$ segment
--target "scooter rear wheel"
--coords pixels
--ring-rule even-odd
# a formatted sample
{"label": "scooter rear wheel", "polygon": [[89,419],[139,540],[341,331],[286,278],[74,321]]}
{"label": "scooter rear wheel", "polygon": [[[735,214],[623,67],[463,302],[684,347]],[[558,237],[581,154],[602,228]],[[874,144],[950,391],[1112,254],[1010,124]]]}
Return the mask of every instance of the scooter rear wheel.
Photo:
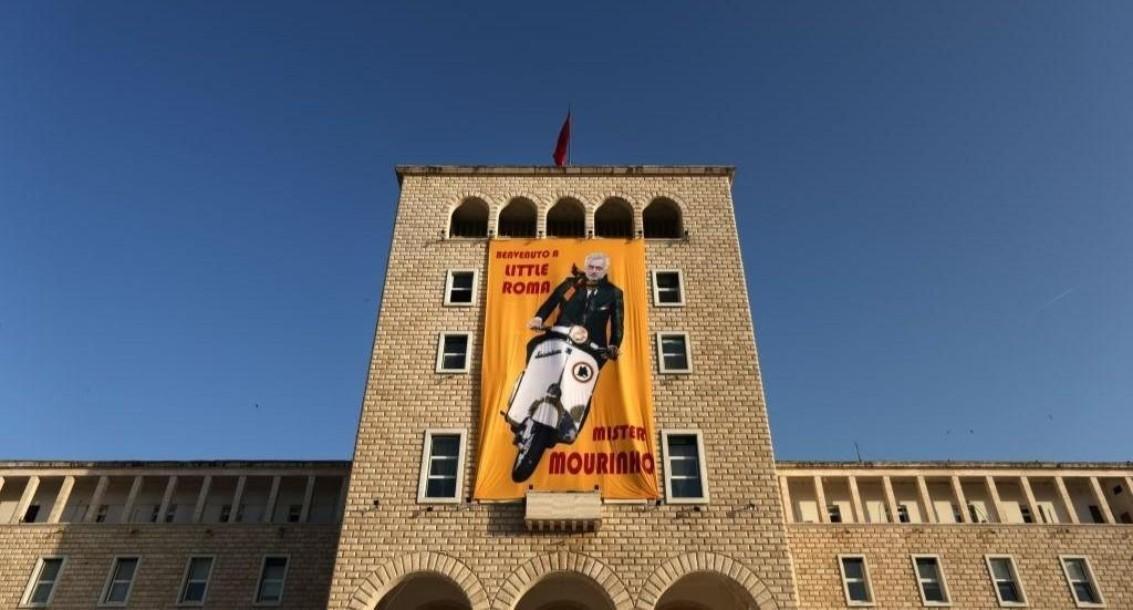
{"label": "scooter rear wheel", "polygon": [[530,441],[525,450],[521,444],[512,472],[512,478],[514,482],[521,483],[530,478],[539,464],[546,449],[553,445],[556,433],[555,429],[535,421],[529,422],[532,427]]}

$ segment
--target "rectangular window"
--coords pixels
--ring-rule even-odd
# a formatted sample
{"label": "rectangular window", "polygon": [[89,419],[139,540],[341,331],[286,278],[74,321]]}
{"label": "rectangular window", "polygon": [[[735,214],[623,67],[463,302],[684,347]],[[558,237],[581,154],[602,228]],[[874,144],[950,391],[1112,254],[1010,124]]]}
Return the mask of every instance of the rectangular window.
{"label": "rectangular window", "polygon": [[1078,607],[1098,607],[1104,603],[1094,578],[1087,558],[1078,556],[1059,556],[1064,572]]}
{"label": "rectangular window", "polygon": [[1103,514],[1099,506],[1095,505],[1089,505],[1088,508],[1093,523],[1100,524],[1105,522]]}
{"label": "rectangular window", "polygon": [[139,557],[116,557],[113,562],[100,602],[101,606],[123,606],[127,604],[134,579],[140,561]]}
{"label": "rectangular window", "polygon": [[104,504],[98,506],[96,511],[95,520],[96,523],[102,523],[106,521],[108,514],[109,509],[109,505]]}
{"label": "rectangular window", "polygon": [[897,508],[898,520],[901,523],[910,523],[910,515],[908,506],[904,504],[900,504]]}
{"label": "rectangular window", "polygon": [[913,560],[915,572],[924,606],[933,606],[946,605],[950,602],[939,558],[931,555],[914,555]]}
{"label": "rectangular window", "polygon": [[657,344],[659,369],[661,373],[692,373],[692,367],[689,349],[688,333],[670,332],[658,332],[657,337]]}
{"label": "rectangular window", "polygon": [[32,504],[28,506],[28,507],[22,520],[22,522],[27,523],[34,523],[39,514],[40,508],[39,504]]}
{"label": "rectangular window", "polygon": [[1000,607],[1024,606],[1026,602],[1012,556],[986,556],[987,565]]}
{"label": "rectangular window", "polygon": [[276,605],[282,602],[288,565],[288,556],[266,556],[264,560],[259,581],[256,592],[255,603],[265,605]]}
{"label": "rectangular window", "polygon": [[471,340],[471,333],[461,332],[446,332],[441,334],[438,346],[436,373],[465,373],[469,371],[469,356]]}
{"label": "rectangular window", "polygon": [[653,289],[654,305],[660,307],[676,307],[685,305],[684,296],[683,276],[679,270],[658,270],[653,272]]}
{"label": "rectangular window", "polygon": [[449,429],[447,430],[426,430],[425,435],[418,494],[418,503],[459,503],[462,490],[465,430],[461,429]]}
{"label": "rectangular window", "polygon": [[1057,515],[1053,502],[1041,501],[1037,503],[1040,520],[1043,523],[1051,524],[1058,523]]}
{"label": "rectangular window", "polygon": [[24,594],[22,604],[26,607],[45,607],[49,605],[52,599],[56,584],[60,578],[65,561],[65,557],[43,557],[38,559]]}
{"label": "rectangular window", "polygon": [[300,521],[302,514],[302,504],[291,504],[288,508],[288,514],[287,521],[290,523],[297,523]]}
{"label": "rectangular window", "polygon": [[842,523],[842,518],[841,511],[839,506],[835,504],[827,505],[827,510],[830,523]]}
{"label": "rectangular window", "polygon": [[214,558],[206,556],[191,557],[187,565],[179,598],[179,605],[203,605],[205,601]]}
{"label": "rectangular window", "polygon": [[475,300],[476,270],[450,270],[447,275],[444,305],[449,306],[468,306],[473,305]]}
{"label": "rectangular window", "polygon": [[663,448],[665,463],[665,475],[666,495],[669,503],[706,503],[709,499],[706,478],[706,470],[701,433],[697,430],[674,430],[663,432]]}
{"label": "rectangular window", "polygon": [[842,578],[847,604],[853,606],[865,606],[873,603],[867,568],[864,556],[839,555],[839,560]]}

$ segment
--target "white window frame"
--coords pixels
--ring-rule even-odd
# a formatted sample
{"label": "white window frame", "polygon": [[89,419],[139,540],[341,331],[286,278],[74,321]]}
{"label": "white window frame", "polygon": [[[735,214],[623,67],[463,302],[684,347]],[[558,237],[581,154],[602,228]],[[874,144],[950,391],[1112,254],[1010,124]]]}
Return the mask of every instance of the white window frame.
{"label": "white window frame", "polygon": [[[467,429],[451,429],[433,428],[425,430],[417,498],[417,504],[456,504],[462,501],[464,489],[464,483],[463,479],[467,448]],[[431,453],[432,443],[434,435],[454,435],[459,437],[459,444],[457,458],[455,496],[450,498],[430,497],[426,496],[431,460]]]}
{"label": "white window frame", "polygon": [[[137,579],[137,575],[142,563],[142,557],[139,555],[117,555],[113,557],[109,573],[107,576],[103,589],[99,597],[98,607],[124,607],[128,605],[132,591]],[[114,582],[114,577],[120,562],[123,559],[128,560],[132,559],[136,561],[135,567],[128,585],[126,593],[125,600],[120,602],[107,600],[111,587]]]}
{"label": "white window frame", "polygon": [[[939,555],[933,554],[911,554],[911,560],[914,574],[923,607],[948,607],[952,605],[952,600],[950,590],[942,561]],[[942,591],[945,601],[928,601],[925,594],[924,587],[925,582],[922,578],[917,567],[917,559],[930,559],[935,562],[939,579],[939,585]]]}
{"label": "white window frame", "polygon": [[[442,331],[439,335],[437,350],[435,372],[439,374],[465,374],[469,372],[472,358],[473,348],[473,333],[464,331]],[[467,339],[467,350],[465,356],[464,367],[461,369],[447,369],[443,368],[444,345],[446,336],[465,336]]]}
{"label": "white window frame", "polygon": [[[479,274],[477,269],[451,269],[447,270],[443,305],[449,307],[471,307],[476,304],[478,296],[478,284]],[[453,287],[454,273],[472,273],[471,301],[467,303],[452,302],[450,299]]]}
{"label": "white window frame", "polygon": [[[991,583],[1000,607],[1011,608],[1028,607],[1028,597],[1026,592],[1015,561],[1013,555],[1001,554],[986,554],[985,561]],[[1004,601],[1000,594],[998,584],[992,564],[992,560],[1007,560],[1009,565],[1014,584],[1022,600],[1018,602]]]}
{"label": "white window frame", "polygon": [[[709,504],[710,496],[704,445],[702,433],[697,429],[662,429],[662,455],[664,468],[665,482],[666,504]],[[696,437],[698,467],[701,484],[702,495],[698,497],[674,497],[672,490],[672,469],[670,463],[671,452],[669,446],[669,437],[673,435],[692,436]]]}
{"label": "white window frame", "polygon": [[[689,333],[682,331],[656,331],[655,338],[658,362],[658,371],[662,374],[691,374],[693,370],[692,348]],[[662,343],[663,337],[668,336],[679,336],[684,337],[685,353],[688,365],[687,369],[671,369],[667,367],[666,368]]]}
{"label": "white window frame", "polygon": [[[844,595],[847,606],[854,607],[871,607],[875,605],[875,596],[872,587],[872,580],[870,576],[870,571],[866,557],[862,554],[837,554],[837,560],[842,582]],[[844,564],[844,559],[860,559],[862,563],[865,587],[870,601],[856,601],[851,599]]]}
{"label": "white window frame", "polygon": [[[285,597],[286,583],[291,565],[289,554],[268,554],[263,556],[261,563],[261,568],[253,595],[253,606],[276,606],[281,605]],[[285,562],[284,572],[280,587],[280,596],[278,600],[272,601],[260,601],[259,599],[268,559],[274,558],[283,558]]]}
{"label": "white window frame", "polygon": [[[181,586],[178,592],[176,605],[180,607],[198,607],[202,606],[206,603],[211,581],[212,574],[216,564],[216,557],[213,555],[191,555],[186,562],[185,568],[181,582]],[[205,580],[205,587],[204,594],[201,601],[186,601],[184,598],[189,582],[189,578],[192,562],[197,559],[209,559],[210,561],[208,573]]]}
{"label": "white window frame", "polygon": [[[682,307],[686,305],[684,276],[681,270],[677,269],[657,269],[651,271],[652,288],[653,298],[653,305],[656,307]],[[673,303],[663,303],[660,299],[660,291],[657,276],[661,273],[677,273],[680,301]]]}
{"label": "white window frame", "polygon": [[[1102,591],[1088,557],[1084,555],[1059,555],[1059,562],[1072,598],[1075,603],[1077,608],[1101,608],[1106,607],[1105,597]],[[1065,564],[1067,560],[1081,560],[1085,567],[1087,576],[1091,584],[1100,601],[1096,603],[1078,601],[1078,599]]]}
{"label": "white window frame", "polygon": [[[33,570],[21,599],[20,608],[40,608],[47,607],[51,604],[67,564],[67,556],[59,555],[47,555],[38,557],[33,567]],[[39,577],[43,569],[45,561],[56,559],[61,560],[60,567],[55,579],[52,583],[51,590],[46,601],[42,603],[33,603],[30,601],[37,584],[39,584]]]}

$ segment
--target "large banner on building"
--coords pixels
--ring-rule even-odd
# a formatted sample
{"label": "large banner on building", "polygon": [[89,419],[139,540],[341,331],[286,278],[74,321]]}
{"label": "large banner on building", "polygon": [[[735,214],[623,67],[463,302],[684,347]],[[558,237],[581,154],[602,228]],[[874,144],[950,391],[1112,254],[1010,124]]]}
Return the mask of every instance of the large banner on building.
{"label": "large banner on building", "polygon": [[659,497],[655,461],[644,252],[643,240],[587,239],[546,239],[525,241],[496,239],[490,243],[482,359],[480,444],[474,498],[484,500],[522,499],[528,489],[547,491],[600,491],[605,499],[650,499]]}

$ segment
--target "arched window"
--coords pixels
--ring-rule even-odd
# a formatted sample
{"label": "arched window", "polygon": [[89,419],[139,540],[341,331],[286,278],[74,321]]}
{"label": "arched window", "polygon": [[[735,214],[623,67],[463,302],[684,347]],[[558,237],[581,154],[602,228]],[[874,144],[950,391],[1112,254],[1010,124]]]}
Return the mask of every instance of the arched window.
{"label": "arched window", "polygon": [[537,206],[529,200],[524,198],[514,198],[500,212],[498,222],[498,235],[502,237],[536,237],[537,215]]}
{"label": "arched window", "polygon": [[547,235],[553,237],[585,237],[585,209],[582,203],[572,198],[565,198],[560,200],[547,212]]}
{"label": "arched window", "polygon": [[596,237],[612,237],[633,238],[633,213],[632,206],[624,199],[612,198],[607,200],[596,210],[594,220]]}
{"label": "arched window", "polygon": [[659,198],[652,201],[643,211],[643,226],[645,238],[679,238],[683,236],[683,230],[681,212],[679,206],[672,200],[665,198]]}
{"label": "arched window", "polygon": [[467,198],[452,213],[449,230],[449,237],[487,237],[489,208],[486,202],[477,198]]}

